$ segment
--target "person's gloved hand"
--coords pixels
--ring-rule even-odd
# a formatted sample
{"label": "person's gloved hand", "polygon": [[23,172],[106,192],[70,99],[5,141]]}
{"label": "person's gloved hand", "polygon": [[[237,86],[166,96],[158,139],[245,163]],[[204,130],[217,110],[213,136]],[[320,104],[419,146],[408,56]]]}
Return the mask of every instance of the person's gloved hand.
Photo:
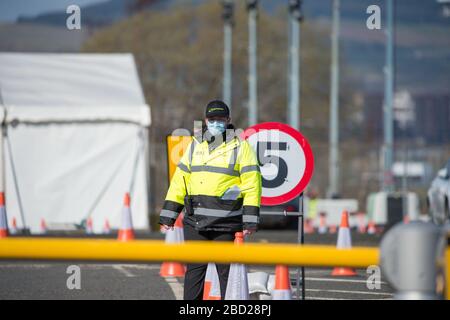
{"label": "person's gloved hand", "polygon": [[174,230],[174,226],[173,225],[171,226],[165,225],[163,224],[162,226],[164,230],[168,231],[169,230]]}
{"label": "person's gloved hand", "polygon": [[244,229],[243,232],[244,237],[248,235],[250,235],[256,232],[256,229]]}

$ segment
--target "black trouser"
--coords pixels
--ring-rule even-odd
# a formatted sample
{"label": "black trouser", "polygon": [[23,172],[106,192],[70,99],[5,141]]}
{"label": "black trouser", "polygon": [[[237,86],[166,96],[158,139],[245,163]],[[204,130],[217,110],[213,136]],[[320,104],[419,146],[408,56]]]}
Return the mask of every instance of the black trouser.
{"label": "black trouser", "polygon": [[[207,264],[187,264],[187,268],[184,281],[184,300],[202,300],[204,287],[205,277],[207,268]],[[191,240],[234,241],[234,232],[208,231],[198,231],[188,224],[184,224],[184,237],[187,241]],[[222,301],[224,300],[230,266],[229,264],[216,264],[219,278]]]}

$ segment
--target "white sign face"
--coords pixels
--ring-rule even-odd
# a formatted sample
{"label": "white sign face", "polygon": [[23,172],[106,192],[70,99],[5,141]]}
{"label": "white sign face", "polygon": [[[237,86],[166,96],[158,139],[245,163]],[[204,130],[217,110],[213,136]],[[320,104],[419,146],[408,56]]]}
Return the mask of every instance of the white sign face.
{"label": "white sign face", "polygon": [[300,194],[306,187],[309,182],[312,175],[314,163],[311,149],[306,139],[296,130],[284,124],[280,123],[271,122],[256,125],[247,129],[243,134],[243,138],[246,139],[256,152],[262,175],[262,192],[261,203],[264,205],[276,205],[288,202]]}
{"label": "white sign face", "polygon": [[264,130],[256,133],[247,139],[257,153],[258,160],[261,166],[262,182],[263,189],[261,194],[265,197],[277,197],[287,193],[292,190],[297,186],[304,174],[305,168],[305,155],[299,143],[291,136],[284,132],[277,130]]}

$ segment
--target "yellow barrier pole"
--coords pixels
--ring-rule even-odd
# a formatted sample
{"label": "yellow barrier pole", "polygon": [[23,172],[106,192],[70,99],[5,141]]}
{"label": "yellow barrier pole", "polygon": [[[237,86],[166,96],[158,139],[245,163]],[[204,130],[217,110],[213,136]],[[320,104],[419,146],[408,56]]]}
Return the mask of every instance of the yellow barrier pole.
{"label": "yellow barrier pole", "polygon": [[449,300],[450,300],[450,242],[449,242],[446,249],[445,265],[446,271],[445,270],[446,286],[446,299]]}
{"label": "yellow barrier pole", "polygon": [[302,246],[291,244],[271,244],[249,243],[239,246],[229,243],[213,243],[192,241],[182,244],[167,245],[163,241],[155,240],[137,240],[125,243],[113,240],[72,239],[46,238],[5,238],[0,241],[0,259],[68,260],[117,261],[151,262],[160,261],[173,261],[197,263],[202,262],[257,264],[273,265],[277,264],[292,265],[299,265],[315,267],[324,267],[345,266],[358,268],[379,264],[379,253],[378,248],[355,247],[351,249],[337,249],[333,246],[320,246],[306,245]]}

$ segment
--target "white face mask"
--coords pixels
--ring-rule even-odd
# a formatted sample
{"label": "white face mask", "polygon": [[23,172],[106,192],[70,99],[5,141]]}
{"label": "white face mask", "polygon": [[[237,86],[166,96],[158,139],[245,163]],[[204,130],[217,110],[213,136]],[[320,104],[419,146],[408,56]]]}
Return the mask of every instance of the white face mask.
{"label": "white face mask", "polygon": [[207,126],[209,132],[214,136],[219,135],[225,132],[226,128],[226,122],[224,121],[210,120],[212,121],[208,121]]}

